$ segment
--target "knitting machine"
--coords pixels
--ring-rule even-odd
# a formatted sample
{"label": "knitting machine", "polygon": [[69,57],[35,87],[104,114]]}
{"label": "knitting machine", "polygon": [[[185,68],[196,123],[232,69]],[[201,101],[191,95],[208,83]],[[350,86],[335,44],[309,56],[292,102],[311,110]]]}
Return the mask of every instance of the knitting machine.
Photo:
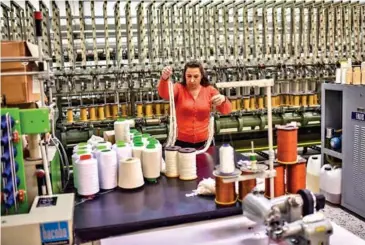
{"label": "knitting machine", "polygon": [[[334,81],[337,64],[342,60],[351,58],[355,67],[365,56],[365,4],[357,2],[333,1],[219,1],[207,0],[188,1],[160,0],[148,2],[138,1],[92,1],[62,2],[50,1],[51,12],[41,0],[39,7],[43,14],[43,25],[44,53],[52,54],[55,79],[47,84],[48,95],[56,98],[58,111],[56,128],[58,136],[65,146],[88,140],[91,135],[102,135],[103,131],[112,129],[114,121],[119,117],[134,119],[134,126],[163,141],[167,136],[169,129],[169,103],[160,99],[156,88],[162,68],[166,65],[172,65],[174,72],[173,80],[180,81],[184,64],[191,59],[202,60],[211,83],[274,78],[275,84],[272,90],[273,124],[283,124],[294,121],[300,123],[299,145],[316,145],[320,140],[320,83]],[[244,150],[254,138],[256,148],[267,145],[266,133],[267,123],[266,94],[261,88],[225,88],[220,91],[232,101],[233,111],[229,116],[216,114],[215,127],[215,142],[232,140],[235,148]],[[3,38],[20,38],[10,33],[16,31],[33,43],[32,35],[26,35],[32,28],[32,22],[26,13],[26,21],[20,22],[14,17],[23,10],[12,1],[9,9],[2,4],[4,17],[10,22],[3,22]],[[27,14],[33,8],[27,0],[25,4]]]}

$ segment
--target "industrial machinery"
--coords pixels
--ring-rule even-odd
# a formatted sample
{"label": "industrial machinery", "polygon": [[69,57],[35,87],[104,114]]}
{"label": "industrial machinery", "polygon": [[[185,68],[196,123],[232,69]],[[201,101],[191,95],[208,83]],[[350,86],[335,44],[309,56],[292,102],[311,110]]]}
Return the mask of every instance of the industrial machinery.
{"label": "industrial machinery", "polygon": [[315,212],[324,208],[325,202],[324,196],[320,194],[314,194],[308,190],[298,190],[298,194],[283,196],[269,200],[263,196],[250,193],[244,199],[242,204],[243,208],[243,214],[253,221],[266,226],[267,237],[263,236],[256,244],[265,244],[261,241],[270,240],[279,244],[299,244],[314,245],[318,244],[329,245],[329,239],[333,232],[332,226],[330,221],[324,217],[322,212]]}
{"label": "industrial machinery", "polygon": [[[299,145],[314,145],[320,143],[320,83],[334,81],[336,66],[341,60],[351,58],[354,65],[365,58],[365,3],[346,1],[212,1],[131,1],[51,1],[49,10],[41,0],[38,7],[43,14],[43,52],[53,56],[52,69],[55,77],[46,83],[49,96],[56,99],[58,108],[57,135],[65,146],[85,141],[92,135],[102,135],[103,131],[112,129],[113,123],[118,117],[133,118],[137,128],[163,141],[169,132],[168,125],[169,104],[158,96],[156,86],[162,69],[166,64],[173,67],[175,81],[180,81],[184,63],[192,59],[203,61],[211,83],[274,78],[275,84],[272,90],[273,124],[283,124],[294,121],[300,123]],[[235,149],[244,150],[255,138],[255,148],[267,145],[266,132],[267,125],[266,94],[257,87],[239,89],[227,88],[221,90],[233,103],[233,112],[229,115],[216,115],[215,126],[215,142],[232,140]],[[15,39],[23,37],[32,43],[35,37],[28,35],[34,26],[30,14],[34,8],[27,0],[24,9],[12,0],[10,6],[2,4],[4,20],[2,30],[3,39]],[[25,8],[24,21],[19,20]]]}

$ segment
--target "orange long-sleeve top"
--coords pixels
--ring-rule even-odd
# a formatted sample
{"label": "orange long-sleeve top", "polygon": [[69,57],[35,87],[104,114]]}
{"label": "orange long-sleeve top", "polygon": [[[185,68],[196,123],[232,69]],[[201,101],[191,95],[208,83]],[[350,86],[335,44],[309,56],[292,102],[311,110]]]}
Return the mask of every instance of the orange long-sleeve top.
{"label": "orange long-sleeve top", "polygon": [[[214,95],[220,94],[218,90],[211,86],[206,87],[202,86],[196,100],[191,94],[185,86],[177,82],[174,86],[174,96],[176,113],[178,140],[191,143],[197,143],[205,141],[208,139],[208,128],[211,109],[212,106],[211,99]],[[158,86],[159,95],[165,100],[169,100],[168,81],[163,80],[161,79]],[[232,110],[231,102],[227,99],[220,105],[215,108],[222,114],[229,114]]]}

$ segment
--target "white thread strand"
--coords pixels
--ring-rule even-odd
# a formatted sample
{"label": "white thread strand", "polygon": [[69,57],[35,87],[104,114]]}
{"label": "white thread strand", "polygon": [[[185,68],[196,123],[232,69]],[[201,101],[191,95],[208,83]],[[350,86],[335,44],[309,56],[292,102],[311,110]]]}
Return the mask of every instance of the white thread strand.
{"label": "white thread strand", "polygon": [[143,176],[147,179],[156,179],[161,176],[160,175],[160,168],[161,162],[159,149],[155,147],[156,148],[151,149],[147,148],[144,149],[142,155],[142,166]]}
{"label": "white thread strand", "polygon": [[212,142],[214,137],[214,116],[211,116],[209,121],[208,130],[208,138],[203,149],[197,151],[196,154],[196,155],[201,154],[206,152],[211,145]]}
{"label": "white thread strand", "polygon": [[178,153],[178,164],[179,178],[182,180],[192,180],[197,178],[196,156],[196,151],[191,151],[181,152],[187,149],[185,148],[186,149],[181,149]]}
{"label": "white thread strand", "polygon": [[115,140],[116,142],[120,141],[129,142],[130,140],[130,125],[129,121],[115,121],[114,124],[114,128]]}
{"label": "white thread strand", "polygon": [[120,162],[119,166],[118,181],[118,185],[120,188],[129,189],[134,189],[140,187],[144,185],[144,182],[142,170],[141,160],[137,158],[128,158],[123,161]]}
{"label": "white thread strand", "polygon": [[77,174],[77,179],[78,183],[77,184],[78,188],[77,189],[77,193],[82,196],[88,196],[93,195],[99,192],[100,188],[99,187],[98,168],[98,164],[96,159],[92,158],[85,160],[78,160],[75,165],[77,170],[76,172]]}
{"label": "white thread strand", "polygon": [[109,150],[105,150],[107,151],[101,151],[98,162],[99,172],[99,179],[100,189],[107,190],[115,188],[117,185],[117,167],[118,169],[117,160],[117,156],[115,151]]}
{"label": "white thread strand", "polygon": [[179,176],[178,161],[178,150],[181,148],[179,147],[171,147],[167,149],[165,149],[165,158],[166,170],[165,175],[168,177],[177,177]]}
{"label": "white thread strand", "polygon": [[234,154],[234,150],[229,144],[225,144],[221,146],[219,150],[219,156],[220,164],[219,169],[220,167],[220,172],[224,174],[232,174],[235,170]]}

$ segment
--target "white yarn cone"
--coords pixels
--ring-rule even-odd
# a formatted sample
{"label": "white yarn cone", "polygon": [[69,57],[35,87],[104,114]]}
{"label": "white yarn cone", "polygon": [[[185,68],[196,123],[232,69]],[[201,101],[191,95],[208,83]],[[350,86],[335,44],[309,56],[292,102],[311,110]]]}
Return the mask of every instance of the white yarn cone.
{"label": "white yarn cone", "polygon": [[141,160],[138,158],[128,158],[123,161],[120,161],[119,166],[118,181],[118,185],[120,188],[129,189],[134,189],[140,187],[144,185],[144,180],[142,170]]}
{"label": "white yarn cone", "polygon": [[115,151],[109,150],[104,150],[100,152],[100,154],[98,162],[99,172],[99,180],[100,188],[104,190],[114,189],[117,185],[117,167],[118,169],[117,160],[117,156]]}
{"label": "white yarn cone", "polygon": [[153,181],[155,181],[159,176],[160,178],[160,168],[161,164],[160,153],[159,149],[153,144],[151,143],[147,145],[147,147],[143,150],[142,157],[142,164],[143,176],[147,179]]}
{"label": "white yarn cone", "polygon": [[78,184],[77,193],[82,196],[88,196],[93,195],[99,192],[100,188],[99,187],[98,168],[98,164],[96,159],[92,158],[91,154],[86,154],[88,155],[81,155],[79,160],[76,163],[76,169]]}

